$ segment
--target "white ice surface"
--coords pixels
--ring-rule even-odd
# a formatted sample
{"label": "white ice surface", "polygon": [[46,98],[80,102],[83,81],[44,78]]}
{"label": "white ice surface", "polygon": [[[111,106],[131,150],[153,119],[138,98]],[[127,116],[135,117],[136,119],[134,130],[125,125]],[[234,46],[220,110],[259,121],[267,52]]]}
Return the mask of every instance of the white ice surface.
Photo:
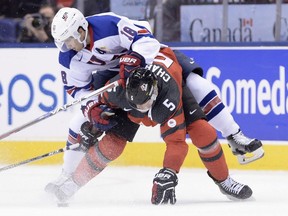
{"label": "white ice surface", "polygon": [[249,171],[231,170],[230,175],[237,181],[248,184],[253,190],[253,199],[248,201],[236,202],[231,201],[221,194],[218,188],[207,175],[205,169],[182,169],[178,176],[180,182],[176,188],[177,201],[176,205],[156,206],[150,204],[151,189],[153,176],[158,170],[157,168],[141,167],[108,167],[98,176],[84,187],[80,189],[70,203],[69,207],[63,208],[57,207],[53,199],[45,193],[43,189],[48,182],[55,179],[60,173],[60,166],[43,167],[39,166],[27,166],[27,165],[0,172],[0,216],[19,216],[23,215],[32,216],[92,216],[163,216],[255,216],[288,216],[288,172],[284,171]]}

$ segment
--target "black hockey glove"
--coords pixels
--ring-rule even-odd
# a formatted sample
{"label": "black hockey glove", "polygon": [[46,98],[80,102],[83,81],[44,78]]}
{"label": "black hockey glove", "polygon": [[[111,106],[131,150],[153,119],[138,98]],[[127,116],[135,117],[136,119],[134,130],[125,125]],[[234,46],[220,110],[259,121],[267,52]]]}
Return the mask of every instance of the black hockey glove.
{"label": "black hockey glove", "polygon": [[104,133],[101,131],[96,129],[91,123],[87,121],[82,124],[77,138],[79,144],[80,144],[79,148],[84,152],[89,151],[87,150],[98,142],[98,137],[99,137]]}
{"label": "black hockey glove", "polygon": [[146,66],[146,62],[144,57],[140,54],[134,51],[128,51],[125,55],[121,56],[119,60],[120,69],[119,73],[120,77],[120,80],[122,80],[123,87],[125,87],[125,80],[130,76],[130,72],[137,68]]}
{"label": "black hockey glove", "polygon": [[159,204],[168,204],[169,201],[171,205],[176,203],[175,187],[176,187],[178,183],[178,179],[176,174],[172,171],[168,169],[164,168],[163,168],[156,174],[153,180],[152,196],[151,200],[152,204],[158,205]]}
{"label": "black hockey glove", "polygon": [[88,101],[85,107],[83,108],[82,109],[84,116],[98,129],[102,131],[106,131],[111,129],[112,128],[116,125],[117,125],[117,120],[113,117],[115,113],[114,114],[114,110],[110,108],[106,105],[102,103],[93,101]]}

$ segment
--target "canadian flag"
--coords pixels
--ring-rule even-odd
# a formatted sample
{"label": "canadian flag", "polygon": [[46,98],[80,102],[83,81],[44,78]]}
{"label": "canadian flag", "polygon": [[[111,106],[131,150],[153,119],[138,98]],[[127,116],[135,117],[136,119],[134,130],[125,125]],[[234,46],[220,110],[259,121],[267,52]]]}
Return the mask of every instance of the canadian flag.
{"label": "canadian flag", "polygon": [[243,19],[242,22],[244,28],[246,25],[250,25],[252,28],[253,24],[253,19],[251,18],[249,19]]}

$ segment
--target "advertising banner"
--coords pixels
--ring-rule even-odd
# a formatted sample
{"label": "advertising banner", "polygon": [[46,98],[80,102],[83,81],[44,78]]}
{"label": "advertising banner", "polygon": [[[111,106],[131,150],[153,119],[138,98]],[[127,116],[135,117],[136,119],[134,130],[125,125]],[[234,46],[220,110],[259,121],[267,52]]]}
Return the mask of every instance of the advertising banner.
{"label": "advertising banner", "polygon": [[216,90],[224,103],[231,112],[234,118],[244,132],[248,135],[256,137],[262,140],[269,140],[288,141],[288,76],[288,54],[287,49],[275,48],[260,48],[262,47],[254,48],[249,47],[241,48],[233,47],[235,48],[178,48],[191,57],[204,69],[206,78],[214,84]]}
{"label": "advertising banner", "polygon": [[[227,145],[223,145],[224,152],[228,152],[225,156],[230,168],[245,169],[268,169],[287,170],[288,134],[288,121],[287,117],[288,109],[288,53],[286,48],[271,47],[173,47],[180,50],[195,60],[203,69],[207,80],[212,82],[217,92],[245,134],[250,137],[255,137],[264,142],[265,156],[258,162],[245,166],[239,164]],[[58,66],[58,50],[54,48],[0,48],[0,134],[3,134],[62,106],[74,100],[64,91]],[[59,148],[63,148],[66,142],[70,122],[76,112],[80,112],[79,106],[75,105],[66,111],[62,111],[51,117],[28,127],[1,140],[1,152],[0,163],[12,163],[37,156]],[[132,143],[128,144],[123,156],[116,162],[122,165],[162,166],[162,158],[166,147],[160,136],[160,130],[159,125],[155,127],[147,127],[141,126]],[[189,155],[184,159],[188,167],[203,167],[196,150],[195,146],[191,146]],[[50,157],[58,163],[62,163],[62,154],[57,157]],[[42,160],[38,162],[49,164],[48,160]],[[187,143],[191,144],[191,140],[187,138]],[[225,138],[220,142],[225,144]],[[219,133],[219,138],[223,137]]]}
{"label": "advertising banner", "polygon": [[[194,59],[205,70],[205,77],[214,84],[216,90],[246,135],[264,140],[283,141],[288,141],[288,120],[287,116],[288,110],[288,53],[286,48],[268,47],[264,48],[258,47],[214,47],[175,47]],[[28,122],[67,103],[71,102],[72,98],[65,93],[62,84],[57,59],[57,48],[1,48],[0,53],[0,61],[1,65],[0,72],[0,134],[4,133]],[[9,140],[66,140],[70,121],[79,108],[76,104],[71,108],[34,125],[7,138]],[[151,128],[141,127],[141,132],[137,133],[134,141],[149,142],[157,142],[161,140],[158,128]]]}
{"label": "advertising banner", "polygon": [[[0,72],[0,133],[2,134],[39,117],[67,103],[68,97],[62,85],[60,73],[58,66],[58,50],[54,48],[7,48],[9,49],[2,48],[0,51],[0,61],[1,65]],[[71,109],[41,122],[15,134],[7,139],[17,139],[26,140],[33,139],[35,140],[42,139],[56,140],[67,135],[69,119],[72,117],[71,113],[73,109]]]}
{"label": "advertising banner", "polygon": [[[0,48],[0,55],[0,134],[3,134],[27,123],[49,112],[53,111],[74,100],[65,91],[61,80],[61,76],[58,64],[58,50],[55,48]],[[79,104],[71,107],[65,111],[58,112],[57,114],[30,126],[4,139],[4,141],[8,140],[33,141],[65,141],[68,134],[69,124],[76,112],[80,110]],[[161,141],[159,127],[153,128],[141,127],[140,131],[135,138],[135,141],[150,142]]]}
{"label": "advertising banner", "polygon": [[[268,42],[275,41],[275,31],[276,9],[275,4],[262,4],[252,5],[254,4],[240,5],[228,5],[228,31],[227,42]],[[223,16],[223,5],[189,5],[187,6],[181,6],[181,42],[217,42],[221,41]],[[281,41],[288,41],[288,4],[282,4],[281,31]]]}

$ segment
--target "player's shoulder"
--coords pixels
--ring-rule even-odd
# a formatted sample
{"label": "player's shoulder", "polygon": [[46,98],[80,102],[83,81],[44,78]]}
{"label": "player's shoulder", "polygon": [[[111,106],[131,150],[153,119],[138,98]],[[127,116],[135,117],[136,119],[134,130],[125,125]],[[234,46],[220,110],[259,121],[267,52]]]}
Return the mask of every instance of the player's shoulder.
{"label": "player's shoulder", "polygon": [[97,14],[92,16],[86,17],[87,21],[93,32],[93,36],[94,40],[99,40],[106,37],[119,35],[118,28],[118,23],[120,22],[121,18],[121,17],[111,12],[107,12],[109,13],[105,13]]}
{"label": "player's shoulder", "polygon": [[59,52],[59,59],[58,57],[59,64],[60,64],[65,67],[68,68],[70,68],[70,65],[72,60],[75,55],[77,55],[77,52],[73,50],[70,50],[66,52]]}
{"label": "player's shoulder", "polygon": [[89,24],[100,24],[102,27],[106,25],[104,24],[111,23],[109,24],[113,23],[117,24],[123,17],[112,12],[108,12],[104,13],[101,13],[86,17],[86,21],[87,20]]}

